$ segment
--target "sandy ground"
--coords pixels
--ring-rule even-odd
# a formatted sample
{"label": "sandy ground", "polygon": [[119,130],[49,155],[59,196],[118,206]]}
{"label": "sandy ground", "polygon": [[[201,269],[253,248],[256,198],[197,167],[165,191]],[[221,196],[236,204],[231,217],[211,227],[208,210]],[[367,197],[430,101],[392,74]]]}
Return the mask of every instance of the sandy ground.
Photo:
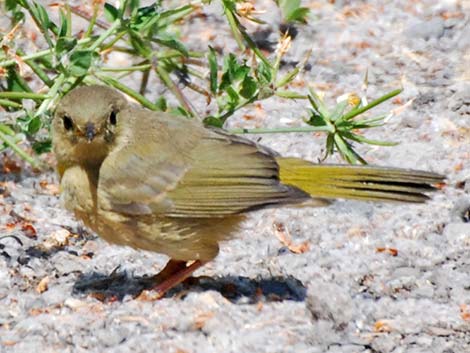
{"label": "sandy ground", "polygon": [[[379,204],[339,201],[327,208],[265,210],[253,214],[243,226],[238,238],[223,244],[216,260],[197,272],[200,282],[180,287],[158,302],[134,299],[134,295],[148,284],[146,277],[156,273],[167,259],[160,255],[112,246],[86,230],[61,208],[57,194],[57,180],[53,173],[31,174],[25,166],[20,174],[3,174],[0,195],[0,352],[305,352],[394,352],[470,353],[470,225],[469,221],[470,159],[470,49],[469,3],[464,1],[398,1],[388,2],[371,1],[303,2],[312,8],[311,24],[300,27],[288,60],[299,60],[308,48],[314,48],[310,66],[298,82],[299,90],[308,83],[324,91],[329,99],[347,92],[360,90],[365,71],[369,69],[369,98],[402,86],[406,90],[395,100],[377,111],[401,110],[386,126],[370,132],[369,137],[400,141],[399,146],[374,148],[365,146],[358,148],[370,163],[424,169],[448,175],[448,185],[424,205]],[[235,116],[228,126],[301,126],[305,103],[270,99]],[[193,49],[204,49],[212,29],[212,44],[228,51],[235,47],[215,5],[206,9],[208,18],[194,18],[184,38]],[[317,160],[321,155],[325,136],[315,134],[276,134],[251,137],[283,154]],[[295,246],[305,244],[307,251],[296,255],[277,239],[275,229],[282,226],[290,235]],[[267,16],[275,41],[279,16],[269,8]]]}

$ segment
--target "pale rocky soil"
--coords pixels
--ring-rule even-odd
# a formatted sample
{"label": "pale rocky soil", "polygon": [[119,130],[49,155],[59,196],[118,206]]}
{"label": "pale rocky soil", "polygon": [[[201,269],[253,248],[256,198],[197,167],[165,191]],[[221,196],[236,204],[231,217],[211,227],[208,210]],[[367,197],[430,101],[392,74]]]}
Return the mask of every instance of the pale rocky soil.
{"label": "pale rocky soil", "polygon": [[[360,89],[365,71],[369,70],[368,96],[373,98],[402,85],[405,91],[393,102],[377,109],[384,112],[393,109],[400,111],[386,126],[369,132],[368,137],[399,141],[398,147],[358,148],[370,163],[432,170],[448,176],[448,185],[424,205],[394,205],[340,201],[327,208],[268,210],[254,213],[242,228],[238,238],[223,244],[218,259],[197,272],[199,283],[179,288],[166,298],[151,302],[132,298],[147,283],[144,276],[155,274],[167,260],[163,256],[109,245],[86,230],[61,208],[57,194],[57,180],[53,172],[36,175],[23,166],[21,174],[2,174],[0,205],[0,237],[0,242],[0,352],[327,352],[331,353],[388,352],[470,353],[470,224],[468,220],[470,181],[470,42],[470,3],[463,1],[400,1],[387,2],[371,1],[303,2],[312,8],[311,24],[300,27],[288,60],[300,60],[307,48],[314,48],[309,68],[298,82],[299,90],[308,83],[323,91],[329,99]],[[300,125],[305,103],[271,99],[244,111],[231,120],[228,127]],[[227,52],[235,48],[217,6],[205,9],[209,17],[193,19],[183,36],[193,49],[205,49],[208,38]],[[321,155],[325,136],[315,134],[280,134],[251,137],[283,154],[317,160]],[[283,224],[296,245],[306,242],[309,251],[295,255],[278,240],[273,224]],[[267,38],[276,41],[279,15],[270,7],[266,15],[273,33]],[[273,6],[266,0],[258,8]],[[163,91],[156,89],[149,96]],[[203,101],[198,107],[204,112]]]}

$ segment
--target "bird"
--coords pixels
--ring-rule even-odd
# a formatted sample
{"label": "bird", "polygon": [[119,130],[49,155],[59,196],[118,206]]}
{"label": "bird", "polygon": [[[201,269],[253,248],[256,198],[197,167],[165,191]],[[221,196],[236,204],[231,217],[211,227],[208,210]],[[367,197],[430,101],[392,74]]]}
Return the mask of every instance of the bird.
{"label": "bird", "polygon": [[425,171],[387,167],[314,163],[299,158],[285,157],[244,137],[230,134],[223,129],[206,127],[199,121],[148,110],[127,100],[119,91],[102,84],[74,88],[60,99],[55,110],[52,122],[53,150],[56,156],[62,201],[66,209],[109,243],[164,254],[169,257],[168,263],[154,278],[153,290],[156,298],[161,298],[172,288],[186,280],[196,270],[217,256],[220,242],[235,237],[240,224],[250,212],[269,207],[295,206],[303,207],[326,206],[336,199],[422,203],[429,199],[428,193],[445,180],[443,175]]}

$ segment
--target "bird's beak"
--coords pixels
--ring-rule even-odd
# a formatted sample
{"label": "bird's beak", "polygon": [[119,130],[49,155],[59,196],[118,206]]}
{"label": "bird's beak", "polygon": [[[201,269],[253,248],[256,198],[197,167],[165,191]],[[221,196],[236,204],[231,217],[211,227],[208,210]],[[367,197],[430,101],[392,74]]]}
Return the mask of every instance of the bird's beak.
{"label": "bird's beak", "polygon": [[96,135],[95,127],[93,123],[89,122],[85,125],[85,136],[88,142],[88,143],[92,142],[94,138]]}

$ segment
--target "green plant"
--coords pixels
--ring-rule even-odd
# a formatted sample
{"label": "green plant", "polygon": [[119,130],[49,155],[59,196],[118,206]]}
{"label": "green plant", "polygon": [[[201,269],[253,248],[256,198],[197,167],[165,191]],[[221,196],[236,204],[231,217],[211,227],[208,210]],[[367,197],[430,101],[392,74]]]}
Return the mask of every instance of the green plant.
{"label": "green plant", "polygon": [[[295,68],[288,72],[281,72],[281,60],[292,43],[288,34],[280,38],[278,48],[274,55],[267,57],[258,47],[243,24],[245,20],[262,23],[251,3],[232,0],[219,0],[223,7],[225,17],[241,53],[222,56],[210,45],[205,53],[191,51],[178,37],[178,25],[210,1],[193,1],[171,8],[164,8],[161,1],[142,8],[138,0],[124,0],[118,9],[109,3],[93,2],[93,12],[89,14],[66,4],[58,7],[59,20],[54,22],[46,8],[37,2],[25,0],[7,0],[4,5],[12,24],[11,30],[0,38],[3,51],[0,55],[0,77],[6,77],[0,88],[0,104],[6,112],[0,122],[0,138],[3,148],[10,148],[31,164],[36,164],[36,159],[18,145],[21,141],[28,140],[36,153],[48,151],[51,145],[48,132],[52,111],[59,98],[70,89],[82,83],[103,83],[119,89],[149,109],[173,112],[184,116],[201,119],[208,125],[220,127],[238,110],[255,102],[275,96],[306,101],[310,108],[306,126],[295,128],[271,129],[235,129],[231,133],[263,133],[320,131],[326,133],[326,157],[337,151],[349,163],[366,162],[353,148],[353,142],[370,144],[391,145],[383,142],[370,140],[357,133],[361,129],[377,127],[384,123],[384,116],[358,120],[359,115],[399,93],[394,91],[366,105],[363,99],[344,98],[332,108],[328,108],[318,94],[312,90],[308,93],[293,91],[289,85],[298,76],[309,57],[309,52]],[[26,18],[31,18],[39,29],[41,37],[47,45],[46,49],[36,52],[24,52],[16,45],[15,36],[21,29]],[[156,74],[177,100],[177,106],[170,106],[164,96],[153,102],[144,96],[150,74]],[[216,110],[208,116],[202,116],[193,106],[177,83],[177,79],[206,100],[216,102]],[[306,23],[309,9],[301,7],[299,1],[278,1],[284,21]],[[102,57],[111,52],[123,52],[133,57],[136,64],[130,67],[116,68],[107,67]],[[20,74],[26,64],[46,88],[44,93],[34,93],[29,82]],[[139,91],[132,90],[120,80],[135,71],[143,72]],[[80,36],[72,34],[72,22],[75,15],[85,18],[89,23]],[[23,105],[25,99],[31,100],[32,104]]]}

